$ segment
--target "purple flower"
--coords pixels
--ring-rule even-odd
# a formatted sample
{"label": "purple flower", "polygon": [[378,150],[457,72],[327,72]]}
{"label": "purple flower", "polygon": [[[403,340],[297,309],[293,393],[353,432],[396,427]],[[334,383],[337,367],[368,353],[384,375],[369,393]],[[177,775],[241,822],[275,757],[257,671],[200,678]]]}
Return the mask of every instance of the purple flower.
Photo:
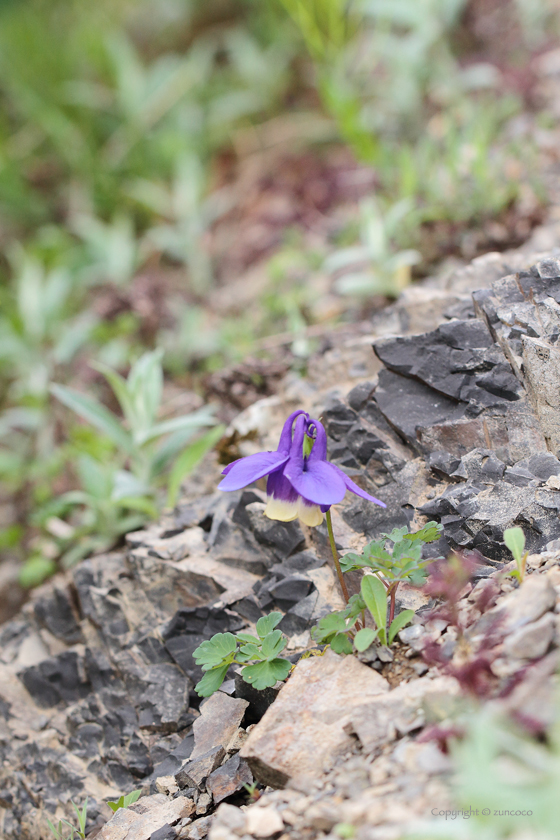
{"label": "purple flower", "polygon": [[[268,502],[265,513],[269,518],[284,521],[291,521],[299,517],[306,525],[317,526],[322,522],[324,513],[334,504],[342,501],[347,490],[385,508],[384,503],[371,496],[354,483],[342,470],[327,461],[327,443],[325,429],[319,421],[311,418],[301,409],[291,414],[284,425],[277,450],[255,454],[238,460],[227,466],[223,471],[224,478],[219,485],[219,489],[229,491],[238,490],[267,475],[267,488]],[[307,453],[311,444],[311,452]]]}

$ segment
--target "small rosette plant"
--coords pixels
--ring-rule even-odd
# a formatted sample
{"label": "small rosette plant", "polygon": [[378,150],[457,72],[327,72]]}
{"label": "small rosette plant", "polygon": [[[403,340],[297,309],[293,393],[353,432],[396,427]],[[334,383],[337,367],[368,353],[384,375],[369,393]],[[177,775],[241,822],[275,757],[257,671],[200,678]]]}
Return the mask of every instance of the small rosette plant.
{"label": "small rosette plant", "polygon": [[[329,644],[336,653],[351,654],[354,649],[360,652],[366,650],[376,639],[383,645],[391,644],[398,632],[412,620],[415,611],[408,609],[403,610],[395,618],[396,591],[402,580],[421,587],[426,577],[426,567],[434,562],[434,558],[422,559],[422,546],[438,539],[443,529],[439,523],[430,522],[417,532],[409,533],[406,528],[395,529],[389,534],[382,534],[382,539],[368,544],[361,555],[348,553],[339,559],[342,573],[361,569],[369,571],[361,581],[360,593],[351,597],[346,608],[323,617],[311,631],[312,638],[319,644]],[[366,610],[370,613],[376,628],[367,626]],[[393,543],[392,551],[387,548],[387,542]]]}
{"label": "small rosette plant", "polygon": [[242,632],[235,635],[229,632],[215,634],[212,638],[201,643],[193,654],[196,664],[200,666],[205,673],[195,687],[197,694],[202,697],[208,697],[220,688],[230,667],[235,664],[244,665],[241,675],[245,682],[260,690],[274,686],[276,682],[286,679],[292,666],[291,662],[279,656],[284,649],[287,643],[280,630],[275,628],[284,615],[280,612],[274,612],[260,618],[256,624],[257,636]]}

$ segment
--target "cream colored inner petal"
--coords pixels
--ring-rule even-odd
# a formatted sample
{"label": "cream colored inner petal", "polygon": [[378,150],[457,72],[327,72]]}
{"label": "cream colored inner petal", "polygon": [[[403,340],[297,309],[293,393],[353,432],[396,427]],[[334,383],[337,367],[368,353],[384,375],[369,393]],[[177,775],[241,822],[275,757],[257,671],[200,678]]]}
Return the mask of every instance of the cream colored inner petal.
{"label": "cream colored inner petal", "polygon": [[269,496],[266,508],[264,514],[271,519],[288,522],[295,520],[298,516],[298,500],[291,502],[274,498],[273,496]]}
{"label": "cream colored inner petal", "polygon": [[303,498],[299,497],[297,504],[297,514],[300,520],[305,524],[311,527],[315,527],[321,524],[323,520],[323,513],[318,505],[309,505],[305,504]]}

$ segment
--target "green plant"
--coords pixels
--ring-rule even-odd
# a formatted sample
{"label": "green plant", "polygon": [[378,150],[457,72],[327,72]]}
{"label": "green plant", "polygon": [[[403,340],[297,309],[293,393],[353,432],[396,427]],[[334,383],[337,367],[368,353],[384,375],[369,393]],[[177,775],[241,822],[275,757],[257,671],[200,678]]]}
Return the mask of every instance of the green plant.
{"label": "green plant", "polygon": [[[435,558],[422,559],[422,546],[438,539],[443,529],[438,523],[430,522],[418,531],[410,534],[405,526],[382,535],[383,539],[367,544],[361,556],[350,552],[338,560],[342,573],[362,569],[370,570],[373,574],[366,574],[362,579],[360,593],[350,597],[345,608],[321,618],[311,632],[312,638],[319,644],[329,644],[336,653],[352,653],[354,648],[358,651],[364,651],[377,639],[384,645],[392,643],[396,635],[414,616],[413,610],[404,610],[395,617],[395,602],[398,586],[403,580],[418,586],[422,585],[426,577],[425,569]],[[375,623],[375,629],[366,625],[365,609],[367,609]],[[386,547],[388,541],[393,543],[392,552],[388,551]]]}
{"label": "green plant", "polygon": [[[369,569],[377,575],[384,586],[391,605],[389,621],[393,621],[396,592],[400,583],[405,580],[415,586],[421,586],[427,578],[426,567],[439,558],[422,559],[423,546],[439,539],[443,531],[443,525],[432,521],[416,532],[410,533],[406,527],[394,529],[390,534],[382,534],[382,539],[372,542],[365,546],[362,554],[348,553],[340,559],[341,568],[343,572],[361,569]],[[389,551],[387,547],[388,542],[394,543]]]}
{"label": "green plant", "polygon": [[[243,680],[260,690],[274,686],[277,681],[286,679],[292,666],[289,661],[279,656],[284,649],[287,643],[280,630],[274,629],[284,616],[279,612],[274,612],[260,618],[256,624],[257,636],[246,633],[219,633],[201,643],[193,653],[194,661],[205,671],[204,675],[194,688],[201,697],[208,697],[220,687],[230,666],[234,664],[244,665],[241,673]],[[254,664],[246,664],[255,660]]]}
{"label": "green plant", "polygon": [[107,803],[113,812],[115,812],[120,808],[127,808],[138,800],[141,794],[141,790],[137,789],[125,795],[121,795],[117,801],[109,801]]}
{"label": "green plant", "polygon": [[408,198],[402,200],[388,208],[386,212],[382,212],[378,202],[373,199],[363,200],[360,207],[360,245],[337,250],[326,259],[324,267],[326,271],[337,276],[335,287],[341,294],[378,294],[396,298],[411,281],[410,267],[421,260],[420,254],[414,250],[397,250],[394,237],[412,211],[412,203]]}
{"label": "green plant", "polygon": [[[65,819],[60,819],[57,828],[47,819],[47,823],[56,840],[74,840],[75,835],[84,840],[86,836],[85,832],[87,819],[87,810],[88,798],[86,797],[83,807],[80,810],[73,801],[71,803],[76,813],[78,822],[78,829]],[[70,833],[64,837],[62,833],[64,827],[70,828]]]}
{"label": "green plant", "polygon": [[14,275],[11,285],[11,306],[5,306],[5,314],[0,320],[0,367],[11,382],[10,395],[12,399],[32,401],[39,405],[43,404],[48,393],[49,384],[56,366],[68,364],[83,345],[96,322],[95,314],[86,312],[76,315],[73,302],[76,294],[76,288],[68,269],[61,266],[50,268],[20,246],[13,246],[11,253],[11,262],[14,269]]}
{"label": "green plant", "polygon": [[505,530],[503,534],[504,543],[511,552],[516,564],[516,569],[509,573],[513,576],[517,578],[520,583],[524,580],[528,552],[524,551],[525,547],[525,537],[521,527],[514,527]]}
{"label": "green plant", "polygon": [[127,426],[125,427],[119,418],[94,398],[65,386],[57,384],[51,386],[51,391],[57,399],[108,437],[116,447],[119,466],[114,473],[113,499],[152,497],[163,475],[191,437],[204,426],[214,427],[193,445],[190,458],[184,454],[175,465],[170,482],[171,492],[168,502],[173,503],[182,478],[217,440],[224,428],[215,426],[212,407],[205,407],[191,414],[161,421],[157,419],[162,395],[163,377],[161,364],[162,350],[156,350],[142,355],[132,367],[126,380],[115,371],[103,364],[94,365],[107,379],[122,409]]}

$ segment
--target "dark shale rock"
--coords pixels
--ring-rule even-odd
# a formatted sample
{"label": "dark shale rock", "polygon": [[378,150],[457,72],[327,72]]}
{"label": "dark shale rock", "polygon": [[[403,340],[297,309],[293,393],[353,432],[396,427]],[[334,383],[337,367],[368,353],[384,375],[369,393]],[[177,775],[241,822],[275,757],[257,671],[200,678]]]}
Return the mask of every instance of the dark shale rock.
{"label": "dark shale rock", "polygon": [[249,702],[243,699],[235,699],[218,690],[202,703],[200,709],[201,714],[193,724],[193,730],[195,746],[191,756],[191,761],[206,753],[209,749],[219,745],[225,749],[241,724]]}
{"label": "dark shale rock", "polygon": [[55,587],[52,597],[39,599],[34,608],[35,615],[40,624],[50,631],[53,635],[70,645],[84,640],[75,613],[75,609],[71,602],[69,590],[65,591]]}
{"label": "dark shale rock", "polygon": [[291,522],[282,522],[268,519],[264,514],[265,504],[258,500],[246,506],[246,510],[252,531],[260,543],[270,548],[279,559],[286,558],[299,548],[304,546],[305,542],[304,535],[298,520]]}
{"label": "dark shale rock", "polygon": [[206,781],[206,786],[208,793],[212,796],[215,806],[219,803],[236,792],[241,790],[245,784],[250,785],[253,781],[253,777],[248,765],[237,753],[209,775]]}
{"label": "dark shale rock", "polygon": [[215,746],[206,752],[186,762],[179,771],[175,774],[175,778],[180,788],[195,788],[202,789],[209,775],[220,765],[225,754],[225,749],[221,746]]}

